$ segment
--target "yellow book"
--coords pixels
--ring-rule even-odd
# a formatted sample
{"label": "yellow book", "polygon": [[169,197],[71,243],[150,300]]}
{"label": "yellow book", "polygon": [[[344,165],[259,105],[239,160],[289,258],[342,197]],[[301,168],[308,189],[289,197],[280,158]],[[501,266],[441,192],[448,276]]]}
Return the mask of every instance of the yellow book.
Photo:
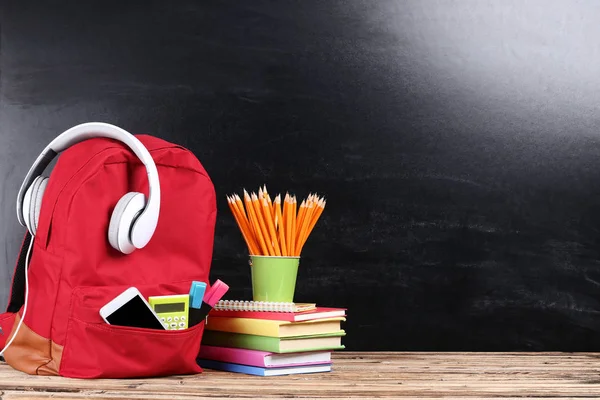
{"label": "yellow book", "polygon": [[332,333],[340,331],[341,322],[346,320],[345,317],[340,317],[298,322],[246,318],[224,317],[209,317],[205,329],[211,331],[217,331],[246,334],[279,338]]}

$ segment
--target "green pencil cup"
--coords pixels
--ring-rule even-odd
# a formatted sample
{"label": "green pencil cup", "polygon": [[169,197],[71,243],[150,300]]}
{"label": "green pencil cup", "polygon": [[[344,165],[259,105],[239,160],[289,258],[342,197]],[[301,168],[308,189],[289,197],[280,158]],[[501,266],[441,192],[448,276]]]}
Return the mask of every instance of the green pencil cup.
{"label": "green pencil cup", "polygon": [[257,256],[251,255],[250,259],[253,300],[258,301],[281,302],[293,302],[299,263],[299,257],[267,256]]}

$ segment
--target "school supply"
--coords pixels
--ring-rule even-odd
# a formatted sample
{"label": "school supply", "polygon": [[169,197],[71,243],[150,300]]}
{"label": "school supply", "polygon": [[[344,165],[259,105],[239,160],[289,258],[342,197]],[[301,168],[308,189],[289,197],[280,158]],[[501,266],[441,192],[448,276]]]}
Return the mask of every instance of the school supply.
{"label": "school supply", "polygon": [[149,303],[166,329],[171,330],[182,330],[188,328],[189,308],[190,295],[184,295],[151,296],[147,299]]}
{"label": "school supply", "polygon": [[245,311],[268,312],[295,313],[313,310],[316,308],[316,304],[304,303],[277,302],[248,301],[230,300],[220,300],[214,307],[214,311]]}
{"label": "school supply", "polygon": [[[297,366],[323,363],[332,364],[331,352],[346,348],[342,343],[342,338],[346,333],[341,327],[341,323],[345,321],[345,309],[315,307],[309,311],[301,312],[274,312],[221,310],[213,309],[208,318],[199,357],[199,364],[205,367],[243,373],[268,374],[271,369],[293,365]],[[305,314],[309,315],[306,321],[297,322],[293,320]],[[207,359],[222,364],[206,363]],[[302,372],[299,370],[291,370],[290,374]],[[287,303],[288,307],[294,303]],[[327,314],[334,315],[327,318]]]}
{"label": "school supply", "polygon": [[331,364],[301,366],[274,368],[263,368],[231,363],[202,359],[198,360],[200,367],[211,369],[261,376],[277,376],[295,374],[309,373],[330,372],[331,370]]}
{"label": "school supply", "polygon": [[234,310],[219,308],[216,307],[208,314],[212,317],[228,317],[247,318],[271,320],[275,320],[295,322],[306,321],[327,318],[342,317],[346,316],[346,309],[340,308],[317,307],[310,311],[288,312],[270,312],[257,310],[257,311]]}
{"label": "school supply", "polygon": [[[40,155],[24,180],[17,201],[18,219],[28,227],[15,270],[7,311],[0,315],[0,342],[6,362],[16,369],[30,374],[55,375],[76,378],[125,378],[197,373],[202,371],[196,362],[205,324],[175,331],[118,326],[106,323],[100,315],[99,309],[129,287],[135,286],[144,297],[184,294],[188,292],[192,281],[208,282],[212,256],[216,215],[216,200],[214,187],[207,173],[193,153],[180,146],[149,135],[132,135],[120,128],[105,123],[88,123],[69,129],[52,142]],[[62,152],[48,179],[40,177],[44,168],[58,152]]]}
{"label": "school supply", "polygon": [[190,306],[188,311],[189,315],[189,326],[194,326],[198,324],[203,320],[202,315],[201,309],[205,292],[206,287],[206,283],[194,281],[190,288]]}
{"label": "school supply", "polygon": [[275,353],[263,351],[226,347],[203,345],[202,344],[198,358],[231,363],[267,368],[298,366],[308,365],[327,364],[331,364],[331,351],[324,351],[293,353]]}
{"label": "school supply", "polygon": [[254,335],[285,338],[283,337],[289,337],[333,333],[341,331],[341,322],[346,320],[342,317],[300,322],[293,322],[272,320],[228,317],[218,317],[210,316],[205,330],[250,334]]}
{"label": "school supply", "polygon": [[270,337],[246,334],[205,330],[201,344],[206,345],[239,348],[264,351],[276,353],[286,353],[316,351],[333,350],[337,350],[345,348],[341,343],[341,337],[345,335],[345,330],[326,334],[301,336],[285,338]]}
{"label": "school supply", "polygon": [[296,196],[286,193],[282,206],[281,193],[272,201],[265,184],[263,188],[259,188],[258,195],[254,192],[250,194],[244,189],[243,200],[236,194],[227,197],[229,207],[247,245],[250,255],[299,257],[303,247],[321,215],[326,205],[326,200],[316,194],[311,194],[302,201],[299,208]]}
{"label": "school supply", "polygon": [[190,307],[197,308],[199,309],[201,307],[205,292],[206,286],[206,282],[201,282],[193,281],[191,286],[189,295],[190,297],[189,304],[190,302]]}
{"label": "school supply", "polygon": [[102,318],[108,323],[114,325],[164,330],[165,328],[149,303],[143,297],[137,288],[132,287],[127,289],[101,308],[99,312]]}
{"label": "school supply", "polygon": [[222,297],[226,293],[229,288],[229,286],[223,282],[218,279],[213,286],[206,292],[200,308],[199,309],[194,307],[190,309],[190,326],[194,326],[205,320],[209,313],[213,307]]}

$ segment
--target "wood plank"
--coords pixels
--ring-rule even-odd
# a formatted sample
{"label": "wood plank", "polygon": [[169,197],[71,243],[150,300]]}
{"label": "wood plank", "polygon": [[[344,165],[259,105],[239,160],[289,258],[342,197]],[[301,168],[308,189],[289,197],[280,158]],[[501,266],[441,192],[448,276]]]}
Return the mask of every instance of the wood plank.
{"label": "wood plank", "polygon": [[600,356],[595,353],[436,353],[390,352],[361,353],[355,352],[335,352],[333,359],[333,372],[268,378],[208,370],[199,375],[144,379],[110,380],[81,380],[58,377],[30,376],[14,370],[6,365],[0,365],[0,389],[3,399],[113,399],[185,399],[197,398],[226,399],[269,398],[392,398],[417,399],[462,398],[472,400],[495,399],[511,399],[534,397],[545,399],[600,398]]}

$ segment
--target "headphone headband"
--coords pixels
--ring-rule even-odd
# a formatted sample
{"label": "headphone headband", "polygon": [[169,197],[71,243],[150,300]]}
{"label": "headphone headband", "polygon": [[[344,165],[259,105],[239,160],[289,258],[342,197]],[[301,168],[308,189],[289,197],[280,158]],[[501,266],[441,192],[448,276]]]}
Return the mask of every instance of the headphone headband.
{"label": "headphone headband", "polygon": [[73,145],[91,138],[102,137],[118,140],[128,146],[136,155],[146,167],[149,184],[149,193],[146,205],[134,224],[131,231],[131,241],[137,249],[144,247],[150,240],[157,226],[160,206],[160,185],[156,166],[149,152],[136,137],[121,128],[110,124],[97,122],[89,122],[72,127],[55,138],[40,154],[25,177],[17,196],[17,215],[20,225],[26,226],[23,217],[23,201],[25,193],[36,177],[40,175],[57,155]]}

